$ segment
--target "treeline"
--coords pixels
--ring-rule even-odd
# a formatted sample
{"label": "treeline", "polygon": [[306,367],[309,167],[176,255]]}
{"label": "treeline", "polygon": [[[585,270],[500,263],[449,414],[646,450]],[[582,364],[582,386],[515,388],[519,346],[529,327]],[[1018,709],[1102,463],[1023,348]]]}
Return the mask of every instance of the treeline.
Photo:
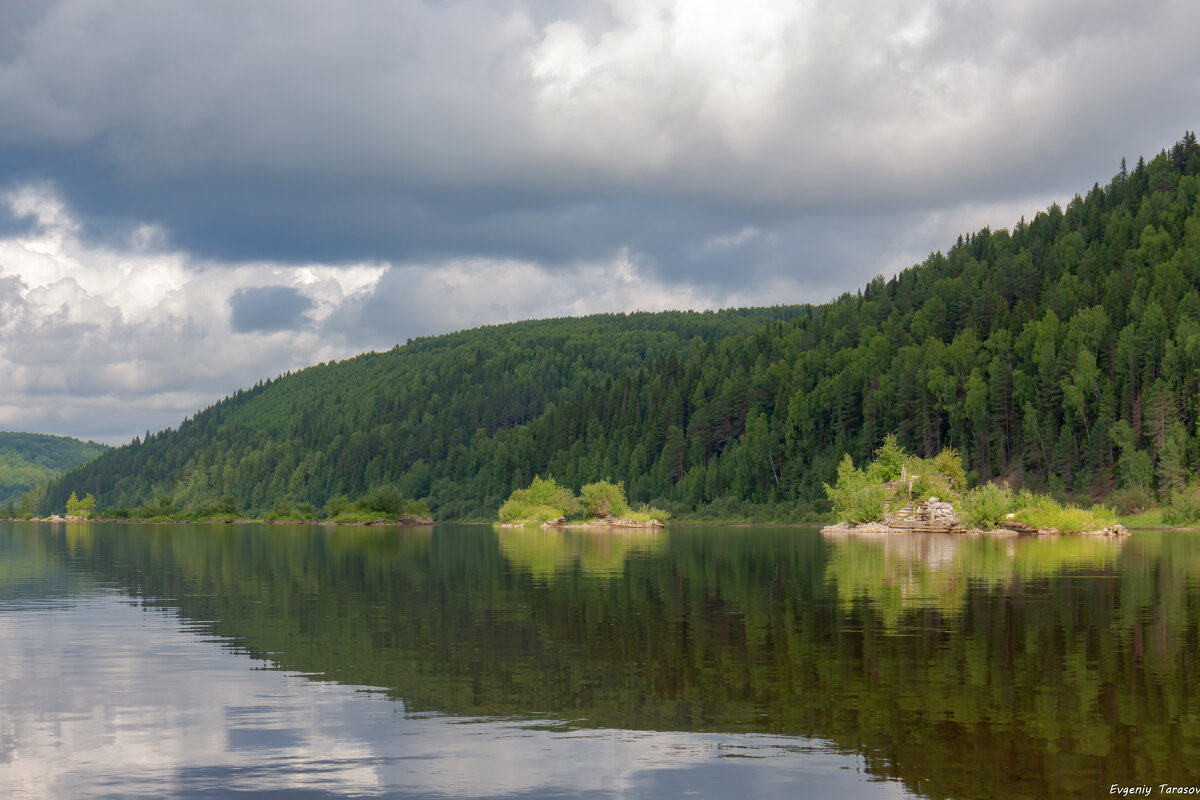
{"label": "treeline", "polygon": [[105,445],[94,442],[84,442],[70,437],[20,432],[0,431],[0,504],[15,501],[25,495],[32,489],[58,474],[94,458],[109,448]]}
{"label": "treeline", "polygon": [[47,485],[33,498],[40,513],[61,510],[71,492],[94,494],[101,514],[148,509],[163,517],[195,510],[198,516],[239,514],[264,517],[281,503],[324,510],[332,499],[362,497],[377,487],[394,487],[406,498],[425,498],[438,516],[493,518],[504,498],[545,469],[545,459],[530,438],[530,423],[611,384],[618,376],[646,368],[660,358],[730,336],[747,336],[776,320],[788,320],[801,310],[798,306],[718,312],[636,313],[525,322],[413,340],[386,353],[371,353],[337,363],[319,365],[245,389],[184,421],[180,428],[147,435]]}
{"label": "treeline", "polygon": [[227,494],[243,509],[268,509],[277,498],[320,505],[335,495],[357,496],[377,485],[394,485],[408,497],[424,497],[441,518],[491,517],[509,492],[528,485],[533,475],[551,475],[573,490],[601,478],[624,482],[630,502],[662,506],[677,516],[695,512],[799,514],[824,503],[822,488],[844,452],[861,462],[894,430],[902,446],[924,457],[954,446],[974,481],[1000,476],[1062,495],[1105,497],[1116,488],[1143,499],[1183,492],[1200,461],[1200,204],[1200,147],[1190,131],[1171,148],[1075,198],[1006,229],[977,231],[889,280],[880,277],[829,304],[731,312],[616,315],[520,323],[419,340],[391,351],[312,368],[241,392],[171,430],[118,449],[50,484],[37,499],[43,511],[62,507],[71,491],[94,493],[101,505],[139,505],[161,494],[183,507]]}

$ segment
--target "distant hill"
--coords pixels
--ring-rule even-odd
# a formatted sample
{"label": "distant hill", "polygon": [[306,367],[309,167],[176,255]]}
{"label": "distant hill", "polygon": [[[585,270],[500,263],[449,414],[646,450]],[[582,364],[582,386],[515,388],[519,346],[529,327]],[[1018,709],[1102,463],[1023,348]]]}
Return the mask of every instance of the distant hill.
{"label": "distant hill", "polygon": [[110,449],[107,445],[61,436],[42,434],[0,431],[0,504],[18,498],[37,486],[66,471],[89,461]]}
{"label": "distant hill", "polygon": [[38,500],[42,511],[62,510],[71,491],[94,493],[101,506],[221,507],[264,512],[278,500],[316,505],[390,483],[410,497],[427,497],[439,518],[492,517],[508,493],[547,473],[574,490],[601,478],[624,481],[630,502],[650,502],[679,516],[700,509],[728,517],[819,508],[843,452],[861,462],[893,431],[905,450],[927,456],[953,446],[975,479],[1009,478],[1061,494],[1102,497],[1118,487],[1166,498],[1195,480],[1200,458],[1200,146],[1190,131],[1170,149],[1121,170],[1109,181],[1006,229],[983,228],[889,279],[882,276],[828,304],[706,313],[623,314],[517,323],[413,341],[391,351],[313,367],[237,393],[173,429],[117,449],[53,481]]}

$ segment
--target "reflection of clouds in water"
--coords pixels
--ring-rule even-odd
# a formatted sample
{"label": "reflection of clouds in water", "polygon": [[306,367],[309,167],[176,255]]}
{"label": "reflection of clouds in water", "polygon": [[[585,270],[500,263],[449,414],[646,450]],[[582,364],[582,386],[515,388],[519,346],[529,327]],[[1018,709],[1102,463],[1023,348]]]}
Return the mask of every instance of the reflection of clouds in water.
{"label": "reflection of clouds in water", "polygon": [[819,742],[784,737],[593,730],[564,731],[553,724],[403,715],[403,705],[369,692],[277,672],[189,631],[173,618],[133,610],[126,598],[101,594],[69,607],[0,614],[0,794],[32,798],[106,794],[155,796],[212,791],[304,790],[317,795],[350,793],[429,796],[582,795],[656,796],[697,792],[702,796],[724,796],[733,788],[752,796],[794,797],[797,785],[838,796],[905,796],[901,785],[868,780],[858,758],[822,750]]}

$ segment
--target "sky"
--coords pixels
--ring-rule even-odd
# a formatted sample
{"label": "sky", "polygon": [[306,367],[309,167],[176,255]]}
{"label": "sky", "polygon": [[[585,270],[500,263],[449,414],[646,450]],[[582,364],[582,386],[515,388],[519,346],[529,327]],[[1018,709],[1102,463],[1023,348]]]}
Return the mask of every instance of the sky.
{"label": "sky", "polygon": [[427,0],[420,2],[5,0],[0,15],[0,428],[70,435],[115,444],[172,425],[238,389],[284,372],[429,335],[495,322],[601,312],[825,302],[879,274],[890,276],[984,225],[1000,228],[1112,178],[1122,158],[1150,157],[1200,125],[1200,5],[1188,0],[963,2],[624,0]]}

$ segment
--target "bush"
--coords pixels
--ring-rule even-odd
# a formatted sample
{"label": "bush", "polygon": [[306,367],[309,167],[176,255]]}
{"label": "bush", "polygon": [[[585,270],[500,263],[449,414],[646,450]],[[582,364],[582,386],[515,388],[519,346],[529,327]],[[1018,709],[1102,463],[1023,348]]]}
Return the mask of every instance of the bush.
{"label": "bush", "polygon": [[999,528],[1001,524],[1014,509],[1015,499],[1011,490],[1006,486],[1001,486],[991,483],[986,483],[972,490],[965,495],[963,502],[963,520],[968,526],[985,530],[991,530]]}
{"label": "bush", "polygon": [[335,495],[326,502],[325,509],[327,517],[337,517],[350,509],[351,503],[345,495]]}
{"label": "bush", "polygon": [[912,500],[923,501],[934,495],[944,501],[952,502],[956,507],[960,504],[966,485],[966,477],[960,456],[954,448],[947,448],[931,459],[910,457],[906,465],[906,471],[910,478],[914,478],[912,485]]}
{"label": "bush", "polygon": [[507,524],[522,523],[542,523],[562,518],[577,513],[580,507],[579,499],[568,488],[560,486],[550,477],[545,479],[535,477],[528,488],[515,490],[501,507],[499,513],[500,521]]}
{"label": "bush", "polygon": [[1153,505],[1154,501],[1150,493],[1144,486],[1136,485],[1122,488],[1113,493],[1110,498],[1110,502],[1118,513],[1124,515],[1130,515],[1142,513]]}
{"label": "bush", "polygon": [[373,488],[357,502],[358,507],[364,512],[381,514],[391,518],[397,518],[406,506],[406,499],[397,487],[388,485]]}
{"label": "bush", "polygon": [[850,454],[845,454],[839,464],[837,481],[834,486],[824,485],[825,491],[839,520],[855,524],[879,520],[884,516],[887,507],[888,493],[885,487],[874,482],[868,474],[854,467]]}
{"label": "bush", "polygon": [[583,510],[588,517],[603,517],[609,515],[620,517],[628,511],[628,507],[623,488],[621,483],[614,484],[609,481],[605,480],[585,485],[581,489]]}
{"label": "bush", "polygon": [[664,524],[670,517],[670,513],[662,509],[643,504],[636,510],[630,510],[626,512],[624,516],[629,519],[638,522],[644,522],[657,521]]}
{"label": "bush", "polygon": [[890,433],[885,436],[882,444],[875,452],[875,460],[868,471],[873,481],[882,483],[899,478],[905,465],[908,456],[900,446],[895,434]]}
{"label": "bush", "polygon": [[238,512],[236,501],[232,496],[225,495],[220,498],[207,500],[199,503],[186,510],[186,516],[190,519],[234,518]]}
{"label": "bush", "polygon": [[563,518],[565,515],[561,509],[555,506],[531,504],[519,499],[510,498],[501,507],[499,511],[499,518],[502,523],[511,524],[541,524],[554,521]]}
{"label": "bush", "polygon": [[1175,526],[1194,526],[1200,523],[1200,490],[1194,487],[1173,492],[1167,506],[1164,510],[1162,520],[1164,524]]}
{"label": "bush", "polygon": [[182,512],[174,503],[170,496],[166,495],[160,495],[155,503],[142,506],[136,510],[135,516],[140,519],[164,519],[172,517]]}
{"label": "bush", "polygon": [[1022,494],[1028,505],[1016,512],[1016,518],[1020,521],[1037,528],[1055,528],[1064,533],[1076,533],[1103,529],[1117,522],[1114,512],[1103,506],[1095,506],[1090,509],[1084,509],[1071,505],[1062,505],[1047,496],[1034,496]]}

